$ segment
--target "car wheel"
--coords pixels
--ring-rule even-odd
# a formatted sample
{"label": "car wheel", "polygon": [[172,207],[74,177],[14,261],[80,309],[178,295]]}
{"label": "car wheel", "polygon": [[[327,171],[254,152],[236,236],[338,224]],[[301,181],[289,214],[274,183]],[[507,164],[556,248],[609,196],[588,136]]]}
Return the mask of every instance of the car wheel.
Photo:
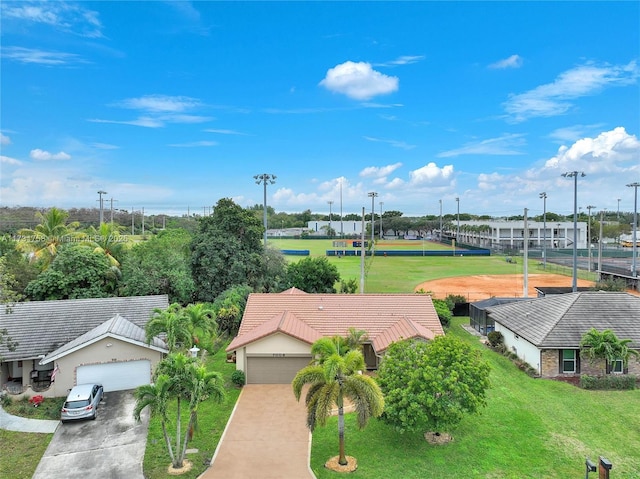
{"label": "car wheel", "polygon": [[93,417],[92,415],[91,419],[94,420],[97,418],[97,408],[94,412]]}

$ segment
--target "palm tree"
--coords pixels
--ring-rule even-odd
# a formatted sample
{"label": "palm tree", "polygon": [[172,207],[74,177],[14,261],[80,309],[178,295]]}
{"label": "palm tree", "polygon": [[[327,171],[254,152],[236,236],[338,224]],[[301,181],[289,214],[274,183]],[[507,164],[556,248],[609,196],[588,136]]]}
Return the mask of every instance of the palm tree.
{"label": "palm tree", "polygon": [[155,307],[152,319],[148,322],[145,328],[146,340],[149,344],[155,336],[164,335],[164,340],[170,352],[173,352],[181,347],[186,348],[190,347],[192,338],[190,326],[188,319],[182,312],[182,308],[178,303],[174,303],[164,310]]}
{"label": "palm tree", "polygon": [[349,349],[356,349],[362,351],[363,347],[363,343],[368,340],[367,332],[364,330],[358,330],[354,327],[350,327],[346,339],[346,343]]}
{"label": "palm tree", "polygon": [[188,328],[191,335],[191,345],[200,344],[201,340],[205,341],[206,345],[210,345],[217,336],[217,324],[215,320],[215,312],[211,305],[203,303],[190,304],[181,311],[181,314],[185,316],[188,324]]}
{"label": "palm tree", "polygon": [[382,393],[377,383],[371,377],[359,374],[365,365],[363,355],[359,350],[349,349],[343,337],[321,338],[314,343],[311,349],[312,355],[317,358],[315,363],[304,368],[297,373],[292,384],[295,397],[299,402],[303,386],[310,385],[305,400],[307,411],[307,425],[312,433],[317,425],[324,426],[335,404],[338,408],[339,464],[346,465],[347,461],[344,448],[344,399],[348,398],[355,406],[358,426],[363,429],[371,417],[378,417],[382,414],[384,403]]}
{"label": "palm tree", "polygon": [[106,255],[111,266],[116,268],[120,268],[120,262],[118,258],[122,253],[124,248],[126,236],[122,235],[123,227],[114,223],[102,223],[97,230],[93,225],[87,229],[87,238],[85,242],[90,246],[94,247],[94,251]]}
{"label": "palm tree", "polygon": [[[180,353],[170,355],[157,365],[155,384],[141,386],[135,391],[136,403],[134,410],[134,418],[139,421],[141,412],[148,405],[151,409],[151,414],[160,416],[163,433],[171,461],[174,469],[183,467],[190,430],[192,432],[197,421],[197,412],[199,404],[203,401],[212,398],[217,402],[222,402],[225,397],[224,382],[221,375],[217,372],[208,371],[206,367],[196,359]],[[168,414],[168,406],[174,399],[177,408],[175,417],[176,422],[175,445],[173,445],[166,426],[169,421]],[[182,432],[182,408],[184,401],[189,405],[189,420],[186,430]]]}
{"label": "palm tree", "polygon": [[607,364],[611,364],[621,359],[625,368],[631,355],[640,356],[639,352],[628,347],[628,344],[632,342],[630,339],[618,339],[614,332],[608,329],[601,332],[592,327],[588,332],[583,335],[580,343],[581,351],[581,355],[588,358],[591,363],[600,360],[604,361],[603,373],[606,374]]}
{"label": "palm tree", "polygon": [[18,244],[18,248],[24,252],[31,253],[31,260],[42,260],[45,270],[55,257],[60,245],[71,238],[77,238],[83,236],[83,233],[76,231],[80,224],[77,222],[65,223],[69,215],[66,211],[53,207],[44,214],[40,212],[36,212],[35,217],[41,221],[34,229],[22,229],[17,232],[22,238]]}

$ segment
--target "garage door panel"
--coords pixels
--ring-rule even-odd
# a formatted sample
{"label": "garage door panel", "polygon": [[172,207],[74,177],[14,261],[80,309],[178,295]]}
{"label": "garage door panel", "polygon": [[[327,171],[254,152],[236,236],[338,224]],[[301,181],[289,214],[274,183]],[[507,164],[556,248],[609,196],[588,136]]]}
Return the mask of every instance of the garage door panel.
{"label": "garage door panel", "polygon": [[103,385],[105,392],[134,389],[139,386],[150,383],[151,379],[151,366],[149,360],[138,360],[136,361],[114,362],[78,366],[76,373],[76,384],[93,383],[99,383]]}
{"label": "garage door panel", "polygon": [[247,384],[286,384],[291,382],[299,370],[309,365],[311,357],[247,357]]}

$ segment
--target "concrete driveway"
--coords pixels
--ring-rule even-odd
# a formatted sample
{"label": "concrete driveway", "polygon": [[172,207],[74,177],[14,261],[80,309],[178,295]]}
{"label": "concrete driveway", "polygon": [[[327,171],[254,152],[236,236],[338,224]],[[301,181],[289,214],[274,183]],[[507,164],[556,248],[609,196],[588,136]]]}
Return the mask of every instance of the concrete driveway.
{"label": "concrete driveway", "polygon": [[147,411],[143,411],[142,422],[136,423],[133,418],[133,410],[135,402],[132,391],[107,392],[98,409],[97,420],[84,420],[62,424],[57,429],[34,474],[33,479],[69,479],[93,477],[117,479],[144,479],[142,466],[146,443],[149,418]]}
{"label": "concrete driveway", "polygon": [[303,397],[300,403],[296,401],[290,384],[278,385],[252,385],[244,386],[233,413],[226,427],[210,466],[199,478],[204,479],[245,479],[250,478],[273,479],[316,479],[309,467],[311,436],[306,426],[306,413]]}

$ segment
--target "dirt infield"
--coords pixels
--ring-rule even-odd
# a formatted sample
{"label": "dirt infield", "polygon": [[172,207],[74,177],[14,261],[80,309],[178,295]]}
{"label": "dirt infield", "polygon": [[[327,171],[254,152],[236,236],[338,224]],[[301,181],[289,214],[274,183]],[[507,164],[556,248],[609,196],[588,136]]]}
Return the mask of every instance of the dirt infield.
{"label": "dirt infield", "polygon": [[[524,297],[524,280],[522,274],[510,274],[508,275],[478,275],[447,278],[429,281],[422,283],[415,288],[416,291],[421,290],[433,293],[434,298],[443,299],[449,294],[462,295],[469,301],[477,301],[494,297]],[[564,275],[548,274],[528,274],[528,297],[537,297],[536,287],[572,287],[572,278]],[[594,286],[594,282],[578,279],[577,286],[582,287]]]}

